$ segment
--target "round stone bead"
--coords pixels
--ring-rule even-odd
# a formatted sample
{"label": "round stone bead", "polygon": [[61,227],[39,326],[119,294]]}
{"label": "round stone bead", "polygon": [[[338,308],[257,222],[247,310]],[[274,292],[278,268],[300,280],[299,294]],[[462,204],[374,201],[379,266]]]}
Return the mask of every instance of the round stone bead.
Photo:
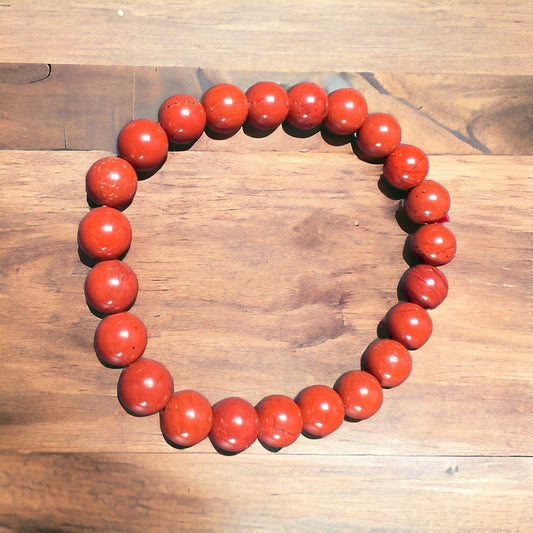
{"label": "round stone bead", "polygon": [[392,186],[402,190],[407,190],[413,188],[424,180],[428,174],[429,166],[429,161],[425,153],[420,149],[412,145],[406,144],[400,144],[386,159],[383,168],[383,173],[384,177]]}
{"label": "round stone bead", "polygon": [[116,367],[122,367],[127,365],[138,359],[143,354],[147,344],[147,331],[142,321],[135,316],[127,312],[123,312],[104,317],[96,328],[94,339],[94,345],[97,356],[105,364]]}
{"label": "round stone bead", "polygon": [[212,131],[224,135],[230,135],[239,130],[246,120],[248,113],[249,102],[245,94],[241,89],[234,85],[225,83],[215,85],[206,91],[202,97],[201,102],[205,110],[206,114],[207,127]]}
{"label": "round stone bead", "polygon": [[356,420],[367,419],[376,413],[382,405],[383,399],[383,393],[381,385],[377,379],[371,374],[361,370],[347,372],[340,377],[335,384],[334,389],[341,397],[344,403],[345,413],[349,418]]}
{"label": "round stone bead", "polygon": [[389,337],[401,343],[407,348],[411,350],[417,349],[424,345],[430,337],[432,332],[432,321],[427,311],[417,304],[409,302],[401,302],[392,307],[387,314],[384,321],[385,327]]}
{"label": "round stone bead", "polygon": [[258,437],[261,442],[267,446],[274,448],[280,448],[288,446],[297,440],[303,428],[303,417],[300,409],[293,399],[282,395],[272,395],[265,398],[258,403],[256,407],[259,418],[259,426]]}
{"label": "round stone bead", "polygon": [[90,257],[100,261],[104,260],[117,259],[125,254],[131,245],[132,233],[131,227],[128,220],[123,213],[114,208],[103,206],[91,210],[82,220],[78,229],[78,243],[82,251]]}
{"label": "round stone bead", "polygon": [[248,124],[260,130],[271,130],[281,125],[288,115],[289,107],[287,92],[279,85],[273,82],[266,81],[257,83],[248,89],[246,93],[249,103],[249,107],[247,119]]}
{"label": "round stone bead", "polygon": [[168,149],[168,139],[166,133],[159,123],[148,119],[136,119],[125,125],[118,135],[117,143],[117,147],[119,155],[130,163],[136,170],[146,171],[154,169],[163,163],[167,157]]}
{"label": "round stone bead", "polygon": [[141,416],[146,416],[154,414],[163,409],[171,397],[173,389],[173,381],[171,376],[166,367],[157,361],[141,358],[124,368],[118,380],[118,397],[121,404],[130,414]]}
{"label": "round stone bead", "polygon": [[158,120],[166,133],[170,142],[177,144],[188,144],[197,140],[202,134],[206,125],[206,114],[203,105],[195,98],[186,94],[178,94],[170,97],[161,104],[158,114]]}
{"label": "round stone bead", "polygon": [[411,235],[411,249],[420,262],[436,266],[440,266],[448,263],[454,258],[456,251],[456,241],[454,235],[445,225],[437,223],[432,223],[421,226]]}
{"label": "round stone bead", "polygon": [[259,423],[258,415],[253,406],[243,399],[236,397],[230,397],[219,401],[213,407],[213,421],[211,430],[209,434],[211,441],[216,448],[222,451],[230,453],[240,453],[249,447],[256,439],[258,435]]}
{"label": "round stone bead", "polygon": [[441,185],[435,181],[426,179],[409,191],[405,199],[405,210],[407,215],[413,222],[422,224],[427,223],[436,222],[442,219],[448,213],[450,206],[450,196],[447,190]]}
{"label": "round stone bead", "polygon": [[363,153],[372,158],[382,158],[387,156],[399,146],[401,138],[401,128],[397,120],[391,115],[384,113],[375,113],[367,116],[363,124],[356,134],[356,142],[359,148]]}
{"label": "round stone bead", "polygon": [[296,129],[306,130],[314,128],[318,126],[323,122],[327,115],[328,103],[327,94],[317,84],[310,82],[303,82],[294,86],[288,91],[289,107],[289,111],[287,117],[287,122]]}
{"label": "round stone bead", "polygon": [[112,156],[103,158],[95,162],[90,168],[86,176],[86,190],[89,197],[96,205],[103,205],[119,209],[123,209],[131,203],[137,191],[137,175],[133,167],[125,160],[121,158]]}
{"label": "round stone bead", "polygon": [[87,304],[96,311],[103,314],[114,314],[126,311],[135,301],[138,291],[138,281],[136,276],[132,269],[126,264],[118,260],[102,261],[95,265],[89,272],[86,278],[84,287]]}
{"label": "round stone bead", "polygon": [[406,299],[411,302],[419,305],[424,308],[433,309],[442,303],[448,294],[448,283],[446,278],[442,272],[437,268],[431,265],[423,264],[418,264],[407,270],[403,276],[400,283],[400,287]]}
{"label": "round stone bead", "polygon": [[187,447],[192,446],[200,442],[206,438],[211,430],[213,419],[213,414],[212,409],[208,401],[204,396],[197,392],[192,390],[183,390],[173,394],[167,404],[160,412],[160,424],[163,435],[171,442],[180,447]]}
{"label": "round stone bead", "polygon": [[363,354],[361,360],[361,368],[375,377],[382,387],[389,388],[397,387],[405,381],[410,375],[412,368],[412,361],[410,353],[405,346],[394,340],[390,339],[378,339],[369,345]]}
{"label": "round stone bead", "polygon": [[302,390],[295,399],[302,412],[303,418],[303,430],[308,434],[313,436],[322,437],[329,435],[337,429],[341,425],[345,415],[344,403],[342,399],[336,391],[329,387],[324,385],[312,385]]}
{"label": "round stone bead", "polygon": [[342,88],[332,92],[328,96],[328,106],[327,115],[324,122],[325,127],[331,132],[337,135],[345,136],[354,134],[362,125],[367,115],[367,105],[366,101],[359,91],[349,88]]}

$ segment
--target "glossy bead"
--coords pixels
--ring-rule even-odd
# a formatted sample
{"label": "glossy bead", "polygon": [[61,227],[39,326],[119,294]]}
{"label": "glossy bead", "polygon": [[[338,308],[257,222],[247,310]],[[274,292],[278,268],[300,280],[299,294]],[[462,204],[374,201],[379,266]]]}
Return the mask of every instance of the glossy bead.
{"label": "glossy bead", "polygon": [[369,418],[377,412],[381,406],[383,401],[383,393],[381,385],[377,379],[371,374],[361,370],[347,372],[340,377],[335,384],[334,389],[341,397],[344,403],[345,411],[346,416],[352,419],[359,420]]}
{"label": "glossy bead", "polygon": [[418,264],[407,270],[402,278],[400,285],[406,299],[411,302],[419,305],[424,308],[433,309],[442,303],[448,294],[448,283],[446,278],[442,272],[437,268],[431,265],[423,264]]}
{"label": "glossy bead", "polygon": [[312,385],[302,390],[297,396],[295,400],[302,412],[303,418],[303,429],[307,434],[319,437],[323,437],[332,433],[341,425],[344,418],[345,412],[343,400],[336,391],[329,387],[324,385]]}
{"label": "glossy bead", "polygon": [[201,101],[206,113],[207,127],[214,132],[225,135],[229,135],[234,133],[243,125],[247,118],[249,103],[245,93],[239,88],[234,85],[225,83],[216,85],[207,90],[204,94]]}
{"label": "glossy bead", "polygon": [[450,206],[450,197],[448,191],[440,184],[432,180],[424,180],[418,185],[411,189],[406,196],[404,205],[406,213],[413,222],[422,224],[425,223],[436,222],[440,220],[448,213]]}
{"label": "glossy bead", "polygon": [[128,206],[132,201],[136,193],[138,180],[137,175],[133,167],[124,159],[117,157],[105,157],[95,162],[90,168],[86,176],[86,190],[89,197],[96,205],[104,205],[118,209],[122,209]]}
{"label": "glossy bead", "polygon": [[138,281],[136,275],[130,267],[121,261],[117,260],[99,262],[89,272],[86,278],[84,287],[87,304],[98,312],[105,314],[113,314],[125,311],[133,304],[136,298],[138,290]]}
{"label": "glossy bead", "polygon": [[414,232],[411,237],[411,249],[420,262],[436,266],[440,266],[448,263],[454,258],[456,251],[456,243],[454,235],[447,227],[442,224],[436,223],[423,225]]}
{"label": "glossy bead", "polygon": [[354,134],[362,125],[367,115],[367,105],[366,101],[359,91],[349,88],[342,88],[332,92],[328,96],[328,108],[327,115],[324,122],[325,127],[334,134],[343,136]]}
{"label": "glossy bead", "polygon": [[265,398],[258,403],[256,408],[259,418],[259,425],[258,438],[264,444],[273,448],[280,448],[288,446],[297,440],[303,428],[303,419],[301,411],[298,405],[291,398],[281,395],[272,395]]}
{"label": "glossy bead", "polygon": [[207,399],[199,393],[191,390],[183,390],[173,394],[167,404],[160,412],[160,424],[162,432],[168,440],[177,445],[183,447],[193,446],[206,438],[211,430],[213,418],[212,409]]}
{"label": "glossy bead", "polygon": [[289,105],[289,111],[287,117],[287,122],[295,128],[303,130],[311,129],[317,127],[323,122],[327,115],[328,103],[327,94],[317,84],[310,82],[303,82],[294,86],[288,91]]}
{"label": "glossy bead", "polygon": [[409,302],[401,302],[392,307],[387,314],[384,321],[386,330],[390,338],[399,342],[407,348],[412,350],[417,349],[424,345],[430,337],[432,332],[432,322],[431,318],[426,310],[417,304]]}
{"label": "glossy bead", "polygon": [[279,85],[273,82],[258,82],[248,89],[246,93],[249,103],[249,107],[247,121],[251,126],[261,130],[270,130],[279,126],[286,118],[289,110],[288,97],[287,92]]}
{"label": "glossy bead", "polygon": [[116,259],[124,255],[131,245],[132,233],[131,227],[128,220],[123,213],[114,208],[103,206],[91,210],[82,220],[78,229],[78,243],[83,252],[89,256],[100,261],[105,260]]}
{"label": "glossy bead", "polygon": [[129,413],[140,416],[145,416],[154,414],[163,409],[171,397],[173,390],[173,381],[171,376],[166,367],[157,361],[141,358],[122,370],[118,383],[118,397],[121,404]]}
{"label": "glossy bead", "polygon": [[154,169],[163,163],[167,157],[168,149],[168,139],[164,130],[161,125],[154,121],[146,119],[137,119],[130,122],[123,127],[118,136],[117,143],[118,152],[121,157],[126,160],[136,169],[145,171]]}
{"label": "glossy bead", "polygon": [[165,131],[170,141],[177,144],[186,144],[191,143],[198,139],[202,134],[206,124],[206,114],[203,105],[193,97],[185,94],[178,94],[170,97],[163,102],[159,109],[158,116],[158,120]]}
{"label": "glossy bead", "polygon": [[384,388],[391,388],[401,385],[409,376],[412,369],[412,359],[410,354],[406,347],[394,340],[390,339],[379,339],[370,344],[365,351],[361,359],[361,366],[363,370],[373,375]]}
{"label": "glossy bead", "polygon": [[383,113],[375,113],[367,116],[363,124],[357,133],[356,138],[357,145],[363,153],[373,158],[382,158],[387,156],[399,146],[401,138],[401,128],[397,120],[391,115]]}
{"label": "glossy bead", "polygon": [[213,407],[213,424],[209,435],[215,447],[223,451],[231,453],[238,453],[243,451],[251,445],[257,438],[259,426],[259,420],[258,415],[253,406],[243,399],[235,397],[230,397],[219,401]]}
{"label": "glossy bead", "polygon": [[383,168],[383,173],[384,177],[392,186],[402,190],[407,190],[412,188],[419,184],[426,178],[429,168],[429,161],[425,153],[420,149],[414,146],[406,144],[400,144],[386,159]]}
{"label": "glossy bead", "polygon": [[94,339],[94,345],[97,356],[103,363],[117,367],[122,367],[130,364],[142,356],[147,344],[147,331],[142,321],[135,316],[127,312],[123,312],[104,317],[96,328]]}

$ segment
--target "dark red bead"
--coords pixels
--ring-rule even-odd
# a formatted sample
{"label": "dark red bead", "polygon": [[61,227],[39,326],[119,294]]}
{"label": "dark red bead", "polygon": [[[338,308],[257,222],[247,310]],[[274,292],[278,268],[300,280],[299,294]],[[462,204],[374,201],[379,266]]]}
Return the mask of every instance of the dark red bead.
{"label": "dark red bead", "polygon": [[206,124],[206,114],[203,105],[193,97],[185,94],[178,94],[170,97],[161,104],[158,114],[158,119],[161,125],[166,132],[169,139],[172,143],[181,144],[186,144],[191,143],[198,139],[202,134]]}
{"label": "dark red bead", "polygon": [[345,415],[344,404],[342,399],[336,391],[329,387],[324,385],[312,385],[302,390],[295,399],[302,412],[303,418],[303,429],[307,434],[320,437],[323,437],[332,433],[341,425]]}
{"label": "dark red bead", "polygon": [[420,262],[436,266],[440,266],[448,263],[454,258],[456,251],[456,241],[454,235],[445,225],[437,223],[432,223],[421,226],[411,235],[411,249]]}
{"label": "dark red bead", "polygon": [[258,403],[256,408],[259,418],[259,425],[258,438],[264,444],[273,448],[280,448],[288,446],[297,440],[303,428],[303,417],[300,409],[293,399],[282,395],[273,395],[265,398]]}
{"label": "dark red bead", "polygon": [[402,190],[407,190],[413,188],[424,180],[428,174],[429,166],[429,162],[425,153],[420,149],[414,146],[406,144],[400,144],[386,159],[383,168],[383,174],[385,179],[393,186]]}
{"label": "dark red bead", "polygon": [[328,101],[327,96],[323,89],[316,84],[311,82],[303,82],[294,86],[288,91],[289,105],[289,111],[287,117],[287,122],[296,129],[306,130],[314,128],[318,126],[323,122],[327,115]]}
{"label": "dark red bead", "polygon": [[422,224],[427,223],[436,222],[442,219],[447,214],[450,207],[450,197],[448,191],[441,185],[435,181],[426,179],[409,191],[405,199],[405,210],[407,215],[413,222]]}
{"label": "dark red bead", "polygon": [[432,321],[427,311],[417,304],[409,302],[401,302],[392,307],[387,314],[384,321],[387,332],[390,338],[399,342],[407,348],[412,350],[417,349],[424,345],[430,337],[432,332]]}
{"label": "dark red bead", "polygon": [[249,107],[247,121],[251,126],[261,130],[268,130],[273,129],[282,124],[286,118],[289,110],[288,96],[286,91],[279,85],[273,82],[258,82],[247,90],[246,95],[249,102]]}
{"label": "dark red bead", "polygon": [[334,389],[341,397],[344,403],[346,415],[352,419],[367,419],[376,413],[382,405],[383,399],[383,393],[381,385],[377,379],[370,373],[360,370],[346,372],[340,377],[335,384]]}
{"label": "dark red bead", "polygon": [[412,361],[410,353],[404,345],[392,339],[379,339],[370,344],[365,351],[361,359],[361,368],[375,377],[382,387],[391,388],[398,386],[404,382],[410,375],[412,368]]}
{"label": "dark red bead", "polygon": [[411,302],[430,309],[436,308],[446,298],[448,291],[448,283],[443,273],[437,268],[431,265],[423,264],[419,264],[407,270],[402,278],[400,285],[406,299]]}
{"label": "dark red bead", "polygon": [[359,91],[349,88],[342,88],[332,92],[328,96],[328,106],[327,115],[324,121],[325,127],[334,134],[342,136],[354,134],[362,125],[367,115],[367,105],[366,101]]}
{"label": "dark red bead", "polygon": [[231,84],[219,84],[212,87],[205,92],[201,101],[206,113],[206,117],[207,127],[213,132],[225,135],[229,135],[234,133],[243,125],[247,118],[249,103],[245,93],[239,88]]}
{"label": "dark red bead", "polygon": [[397,120],[391,115],[383,113],[375,113],[367,116],[363,124],[357,133],[356,138],[357,145],[362,152],[372,158],[382,158],[389,155],[399,146],[401,138],[401,128]]}

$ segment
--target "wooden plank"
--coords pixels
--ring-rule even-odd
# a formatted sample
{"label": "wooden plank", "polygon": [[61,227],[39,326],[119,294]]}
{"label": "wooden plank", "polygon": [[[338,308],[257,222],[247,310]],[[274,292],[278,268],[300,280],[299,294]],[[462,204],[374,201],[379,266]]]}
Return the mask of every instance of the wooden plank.
{"label": "wooden plank", "polygon": [[124,0],[118,4],[103,0],[79,3],[34,0],[2,3],[0,21],[0,61],[112,65],[175,66],[253,70],[310,71],[369,71],[396,72],[533,74],[533,64],[531,60],[533,14],[528,0],[503,4],[499,1],[423,2],[411,0],[366,2],[359,0],[321,2],[286,0],[265,3],[257,0],[224,2],[204,0],[194,2],[157,0],[142,2]]}
{"label": "wooden plank", "polygon": [[[345,145],[334,152],[251,151],[261,141],[243,136],[213,143],[213,149],[173,153],[161,171],[141,183],[137,199],[126,212],[133,226],[134,240],[127,259],[140,278],[141,291],[134,310],[147,324],[151,337],[146,355],[169,365],[177,387],[201,390],[212,402],[237,393],[253,403],[273,392],[293,395],[311,383],[332,384],[343,371],[358,367],[361,352],[375,338],[377,323],[397,300],[396,285],[407,265],[401,259],[406,234],[395,223],[396,202],[380,194],[376,186],[380,168],[359,162]],[[332,437],[319,441],[299,440],[287,453],[410,455],[530,455],[531,446],[533,314],[524,312],[532,306],[531,157],[475,156],[432,156],[432,176],[449,188],[453,201],[450,226],[458,238],[459,252],[454,262],[443,268],[452,286],[448,300],[432,313],[435,327],[431,341],[414,354],[414,373],[402,387],[387,391],[384,407],[375,418],[361,424],[346,424]],[[1,450],[106,451],[131,450],[175,454],[161,438],[156,418],[138,419],[125,415],[114,397],[118,371],[104,368],[95,360],[91,339],[98,319],[89,313],[83,299],[83,281],[88,269],[78,259],[75,236],[78,222],[87,211],[84,192],[84,173],[105,152],[2,152],[0,210],[0,351],[10,356],[0,359],[0,384],[3,405]],[[207,441],[192,453],[213,452]],[[247,454],[267,454],[257,443]]]}
{"label": "wooden plank", "polygon": [[[116,135],[129,120],[142,117],[156,120],[159,106],[168,96],[182,92],[199,98],[206,89],[215,83],[232,82],[245,90],[259,80],[269,79],[278,82],[287,88],[302,80],[313,81],[330,90],[343,86],[355,87],[365,95],[371,112],[381,111],[394,114],[403,126],[404,139],[421,146],[430,154],[467,154],[484,153],[507,154],[530,154],[533,143],[533,104],[532,99],[533,76],[457,75],[388,75],[381,73],[317,72],[284,72],[230,71],[184,68],[129,67],[80,65],[0,64],[0,98],[5,108],[0,120],[0,149],[75,150],[115,150]],[[300,148],[301,140],[286,136],[281,129],[261,142],[261,147],[292,150]],[[330,150],[326,137],[315,136],[307,141],[308,148]],[[199,147],[208,151],[213,144],[205,137],[199,141]]]}

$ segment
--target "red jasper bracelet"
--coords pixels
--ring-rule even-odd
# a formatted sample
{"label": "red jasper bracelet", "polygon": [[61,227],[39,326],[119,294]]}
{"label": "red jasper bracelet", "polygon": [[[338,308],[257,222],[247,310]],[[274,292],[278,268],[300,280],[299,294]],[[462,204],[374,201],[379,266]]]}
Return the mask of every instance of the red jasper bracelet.
{"label": "red jasper bracelet", "polygon": [[[427,310],[436,308],[447,297],[448,285],[445,276],[437,267],[448,263],[455,256],[455,237],[445,225],[450,204],[449,194],[443,186],[427,178],[428,160],[422,149],[401,143],[401,128],[395,117],[382,113],[368,114],[366,101],[358,91],[348,88],[336,90],[328,95],[315,83],[300,83],[287,90],[272,82],[259,82],[245,92],[232,84],[218,84],[206,91],[200,101],[189,95],[180,94],[168,98],[159,109],[158,122],[145,119],[133,120],[122,129],[117,140],[118,156],[103,158],[92,165],[86,176],[87,195],[96,206],[81,221],[78,232],[79,249],[96,263],[88,273],[85,283],[86,302],[96,315],[104,316],[96,328],[94,343],[96,354],[104,365],[122,369],[118,384],[118,398],[125,410],[140,417],[160,412],[160,426],[166,441],[177,447],[189,447],[209,437],[217,451],[230,454],[243,451],[258,438],[266,448],[278,449],[292,444],[300,435],[323,437],[335,431],[345,419],[358,420],[369,418],[382,406],[384,388],[396,387],[405,381],[411,373],[412,362],[410,352],[424,346],[432,331],[432,321]],[[292,128],[303,130],[324,127],[333,135],[354,136],[357,149],[368,158],[384,160],[383,175],[392,188],[405,192],[400,204],[408,218],[419,227],[410,235],[410,246],[419,263],[407,270],[400,282],[401,301],[390,309],[383,321],[387,336],[373,341],[361,356],[361,368],[344,373],[333,386],[311,385],[292,398],[282,395],[267,396],[255,406],[237,396],[223,399],[213,405],[200,393],[190,390],[175,391],[171,375],[161,363],[142,357],[147,344],[147,331],[142,321],[129,312],[137,296],[138,282],[134,271],[122,261],[131,244],[132,230],[122,211],[132,202],[137,190],[137,171],[158,169],[166,159],[170,142],[187,146],[195,142],[206,129],[224,136],[233,134],[245,124],[268,133],[286,121]]]}

